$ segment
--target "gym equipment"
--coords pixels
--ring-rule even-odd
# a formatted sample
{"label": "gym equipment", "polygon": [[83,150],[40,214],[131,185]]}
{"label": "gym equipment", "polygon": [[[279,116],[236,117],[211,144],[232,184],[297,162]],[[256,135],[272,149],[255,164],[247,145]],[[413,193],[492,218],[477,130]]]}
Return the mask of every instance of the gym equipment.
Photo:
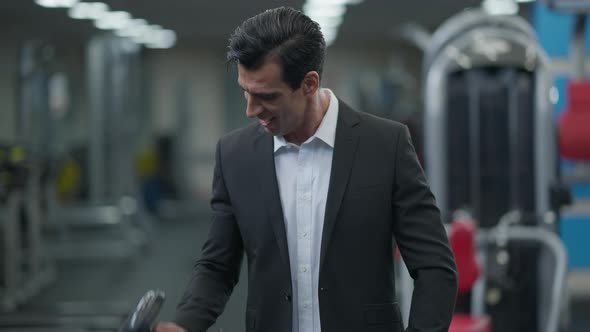
{"label": "gym equipment", "polygon": [[[424,116],[425,169],[445,222],[453,220],[452,211],[465,210],[476,219],[482,232],[494,227],[507,211],[518,210],[523,216],[517,221],[524,226],[533,226],[553,232],[557,230],[557,211],[565,201],[559,194],[557,130],[554,122],[550,94],[551,81],[548,59],[536,40],[533,29],[522,17],[490,15],[477,9],[459,13],[444,23],[433,35],[425,56],[423,73],[426,84],[424,92],[425,109]],[[485,311],[490,315],[494,331],[537,331],[546,327],[549,315],[547,311],[551,300],[549,273],[555,268],[546,249],[540,250],[538,245],[520,241],[507,246],[505,254],[510,258],[507,264],[500,264],[495,260],[486,261],[487,287],[496,291],[496,295],[487,298]]]}
{"label": "gym equipment", "polygon": [[[506,268],[511,256],[508,251],[509,246],[524,243],[530,243],[545,249],[549,254],[549,264],[552,268],[546,270],[548,301],[544,301],[545,325],[535,328],[536,332],[549,332],[566,331],[561,324],[563,304],[563,293],[566,285],[567,267],[567,252],[562,242],[554,232],[534,225],[522,226],[525,215],[518,211],[511,211],[502,216],[496,226],[484,229],[477,229],[477,221],[466,211],[456,211],[454,221],[449,224],[447,229],[451,246],[456,258],[459,277],[459,286],[457,306],[460,310],[453,317],[449,332],[490,332],[504,329],[509,330],[511,325],[519,323],[514,321],[503,322],[501,317],[496,317],[486,309],[489,299],[501,300],[502,293],[498,292],[496,284],[490,282],[490,261],[498,261]],[[401,260],[401,268],[397,271],[400,283],[404,288],[401,292],[402,307],[406,307],[406,301],[411,298],[412,281]],[[402,308],[409,311],[403,313],[406,322],[410,308]],[[519,313],[526,311],[524,307],[515,311]],[[526,325],[518,325],[522,330],[526,330]],[[526,322],[535,325],[533,321]]]}
{"label": "gym equipment", "polygon": [[482,275],[482,267],[477,258],[478,254],[476,239],[477,226],[473,220],[464,215],[456,220],[450,225],[449,239],[452,251],[455,255],[459,278],[458,295],[458,300],[456,306],[456,312],[453,316],[449,330],[451,332],[492,332],[492,325],[490,317],[484,313],[479,312],[475,315],[471,307],[472,298],[478,299],[473,291],[476,284]]}
{"label": "gym equipment", "polygon": [[[566,105],[559,117],[559,144],[561,156],[564,160],[563,181],[573,188],[582,188],[590,186],[590,133],[588,129],[590,122],[590,81],[587,70],[586,32],[587,28],[587,16],[590,11],[590,1],[584,0],[569,1],[557,0],[546,0],[548,6],[557,11],[572,14],[574,21],[570,45],[572,74],[567,82]],[[572,204],[563,210],[561,215],[563,222],[562,228],[563,236],[571,251],[571,260],[568,289],[574,302],[581,299],[587,301],[589,297],[588,288],[583,281],[588,280],[587,261],[587,251],[582,244],[575,245],[572,235],[579,234],[585,234],[590,217],[590,200],[584,194],[571,198]]]}
{"label": "gym equipment", "polygon": [[137,256],[146,245],[152,228],[152,221],[145,212],[139,192],[135,167],[136,146],[145,116],[141,114],[140,99],[140,89],[139,46],[126,39],[107,34],[94,37],[89,43],[87,50],[89,113],[89,128],[87,165],[80,165],[80,172],[86,174],[88,186],[88,200],[61,204],[55,195],[57,190],[48,199],[48,221],[45,226],[47,239],[51,239],[50,253],[60,259],[74,259],[107,258],[124,259]]}
{"label": "gym equipment", "polygon": [[[536,215],[543,215],[549,211],[549,189],[557,179],[557,155],[555,129],[549,96],[550,82],[547,57],[534,38],[534,32],[524,19],[514,16],[492,16],[476,10],[459,13],[447,21],[433,34],[431,46],[426,53],[424,71],[426,86],[424,93],[425,107],[424,125],[426,170],[434,193],[447,221],[451,217],[448,212],[467,207],[480,222],[482,226],[493,225],[506,210],[519,207]],[[481,204],[493,200],[502,206],[492,208]]]}
{"label": "gym equipment", "polygon": [[136,309],[128,318],[118,332],[150,332],[156,320],[158,314],[165,300],[165,295],[163,292],[150,290],[142,297],[138,304]]}
{"label": "gym equipment", "polygon": [[568,105],[560,119],[559,126],[560,126],[559,137],[561,155],[566,158],[571,160],[583,162],[590,160],[590,132],[587,127],[590,122],[590,81],[582,80],[570,82],[568,86]]}
{"label": "gym equipment", "polygon": [[[56,278],[52,257],[88,258],[93,257],[131,257],[145,247],[150,223],[141,217],[141,207],[135,199],[133,160],[137,125],[142,124],[133,117],[127,117],[133,110],[138,111],[138,90],[137,61],[133,60],[138,50],[120,40],[106,36],[91,44],[89,55],[92,75],[89,79],[92,109],[90,122],[97,125],[101,133],[93,132],[90,141],[90,202],[79,206],[64,206],[57,194],[70,195],[79,175],[77,165],[69,170],[69,179],[60,178],[57,167],[67,154],[63,117],[68,107],[68,93],[64,75],[59,73],[54,49],[50,45],[36,41],[25,43],[20,56],[18,83],[20,100],[17,115],[18,147],[12,141],[8,152],[0,153],[8,162],[0,162],[0,311],[8,311],[0,316],[0,331],[118,331],[129,310],[98,303],[54,303],[44,307],[31,302],[34,296]],[[94,105],[97,99],[108,104]],[[100,164],[92,164],[98,157]]]}
{"label": "gym equipment", "polygon": [[[590,81],[586,77],[586,56],[584,41],[587,15],[590,10],[590,1],[548,1],[548,5],[556,10],[563,11],[572,12],[576,14],[576,22],[574,27],[572,47],[573,55],[573,67],[574,76],[568,84],[568,98],[567,105],[560,118],[559,125],[559,142],[561,154],[564,158],[578,162],[586,162],[590,160],[590,134],[588,133],[587,126],[590,122]],[[571,183],[590,183],[590,175],[586,174],[586,177],[571,177],[568,182]]]}
{"label": "gym equipment", "polygon": [[2,239],[0,243],[2,256],[0,259],[0,266],[2,269],[0,277],[0,294],[1,306],[3,310],[9,310],[15,307],[18,288],[21,279],[19,266],[20,250],[20,228],[18,222],[19,209],[22,204],[22,183],[19,187],[19,180],[17,168],[6,160],[0,160],[0,186],[2,189],[2,201],[0,204],[0,222]]}
{"label": "gym equipment", "polygon": [[56,277],[56,272],[51,260],[44,254],[41,236],[41,217],[40,213],[39,176],[38,166],[30,160],[24,148],[20,146],[10,146],[0,150],[4,158],[0,158],[0,188],[2,188],[0,198],[0,245],[1,249],[0,266],[0,311],[12,311],[29,300],[54,281]]}
{"label": "gym equipment", "polygon": [[[499,254],[504,250],[506,245],[516,242],[530,242],[535,243],[547,249],[551,254],[553,268],[550,275],[551,282],[549,290],[550,296],[550,301],[546,302],[547,307],[545,311],[547,315],[546,324],[536,331],[550,332],[559,330],[559,318],[561,307],[561,300],[565,285],[567,269],[567,253],[560,239],[555,233],[536,226],[520,226],[523,215],[517,211],[511,211],[504,215],[496,227],[475,232],[475,224],[473,220],[463,218],[454,222],[451,226],[452,230],[450,236],[451,244],[455,253],[458,257],[457,262],[460,280],[460,286],[459,295],[468,292],[470,284],[472,289],[472,309],[470,313],[457,315],[458,320],[451,324],[450,332],[463,331],[489,331],[489,318],[482,310],[485,305],[484,292],[473,290],[474,287],[486,288],[488,274],[479,272],[480,266],[474,258],[479,255],[483,262],[495,258],[489,255],[490,247],[499,248]],[[461,328],[467,324],[475,324],[479,329],[466,330]],[[473,243],[477,243],[480,249],[478,253],[474,252]],[[475,287],[474,276],[481,279]],[[493,296],[494,293],[488,293],[487,296]],[[490,325],[495,325],[493,320]]]}

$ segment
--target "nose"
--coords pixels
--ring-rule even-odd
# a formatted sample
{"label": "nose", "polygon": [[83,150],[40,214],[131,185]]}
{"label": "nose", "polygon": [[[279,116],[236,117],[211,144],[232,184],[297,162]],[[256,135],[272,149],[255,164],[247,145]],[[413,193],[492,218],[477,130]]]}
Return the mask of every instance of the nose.
{"label": "nose", "polygon": [[256,101],[255,98],[251,97],[252,96],[247,96],[246,99],[247,103],[246,114],[248,118],[254,118],[256,117],[263,112],[263,108],[261,104]]}

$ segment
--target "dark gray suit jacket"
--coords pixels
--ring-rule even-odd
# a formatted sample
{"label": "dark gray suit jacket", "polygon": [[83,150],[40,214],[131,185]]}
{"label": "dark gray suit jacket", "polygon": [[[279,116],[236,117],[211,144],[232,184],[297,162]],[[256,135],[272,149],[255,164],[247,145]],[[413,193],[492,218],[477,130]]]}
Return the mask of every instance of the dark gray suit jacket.
{"label": "dark gray suit jacket", "polygon": [[[408,331],[442,332],[448,330],[456,298],[457,278],[455,262],[435,202],[415,153],[407,128],[400,124],[355,111],[340,101],[331,175],[327,200],[320,260],[319,293],[320,316],[322,332],[402,331],[400,312],[395,298],[394,267],[394,237],[415,283]],[[203,332],[214,323],[223,310],[238,279],[242,259],[245,251],[248,267],[248,294],[246,316],[246,331],[267,332],[286,332],[292,330],[292,287],[287,240],[275,171],[272,136],[266,134],[257,123],[222,137],[217,146],[211,205],[213,218],[208,239],[202,248],[202,256],[196,263],[193,276],[177,310],[176,322],[191,332]]]}

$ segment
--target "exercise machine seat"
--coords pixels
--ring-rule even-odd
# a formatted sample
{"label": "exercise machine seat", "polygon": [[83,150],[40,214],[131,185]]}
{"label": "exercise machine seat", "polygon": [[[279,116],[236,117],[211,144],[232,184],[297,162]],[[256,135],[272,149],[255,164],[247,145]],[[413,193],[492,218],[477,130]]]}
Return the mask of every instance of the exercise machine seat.
{"label": "exercise machine seat", "polygon": [[449,332],[492,332],[490,318],[487,316],[479,316],[475,317],[470,315],[464,314],[454,314],[449,330]]}
{"label": "exercise machine seat", "polygon": [[450,244],[456,260],[459,278],[459,285],[458,290],[459,294],[464,294],[470,291],[480,275],[481,269],[476,257],[476,246],[475,242],[476,232],[476,226],[474,222],[466,219],[461,219],[453,222],[451,228],[449,236]]}
{"label": "exercise machine seat", "polygon": [[[477,230],[476,224],[472,220],[466,219],[459,219],[452,222],[449,237],[451,247],[455,256],[459,278],[459,284],[458,291],[459,295],[465,295],[471,291],[475,283],[480,278],[481,268],[477,260],[476,234]],[[478,316],[474,316],[467,314],[455,313],[448,332],[492,332],[492,325],[489,316],[484,315]]]}
{"label": "exercise machine seat", "polygon": [[579,161],[590,161],[590,81],[586,80],[580,81],[571,81],[568,85],[568,103],[559,120],[559,145],[561,154],[564,158]]}

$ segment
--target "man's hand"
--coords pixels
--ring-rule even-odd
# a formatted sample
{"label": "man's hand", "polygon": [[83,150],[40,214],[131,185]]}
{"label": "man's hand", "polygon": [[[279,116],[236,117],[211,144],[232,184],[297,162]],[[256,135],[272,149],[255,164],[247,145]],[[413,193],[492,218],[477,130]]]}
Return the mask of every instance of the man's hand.
{"label": "man's hand", "polygon": [[156,325],[152,332],[187,332],[185,329],[172,322],[161,322]]}

